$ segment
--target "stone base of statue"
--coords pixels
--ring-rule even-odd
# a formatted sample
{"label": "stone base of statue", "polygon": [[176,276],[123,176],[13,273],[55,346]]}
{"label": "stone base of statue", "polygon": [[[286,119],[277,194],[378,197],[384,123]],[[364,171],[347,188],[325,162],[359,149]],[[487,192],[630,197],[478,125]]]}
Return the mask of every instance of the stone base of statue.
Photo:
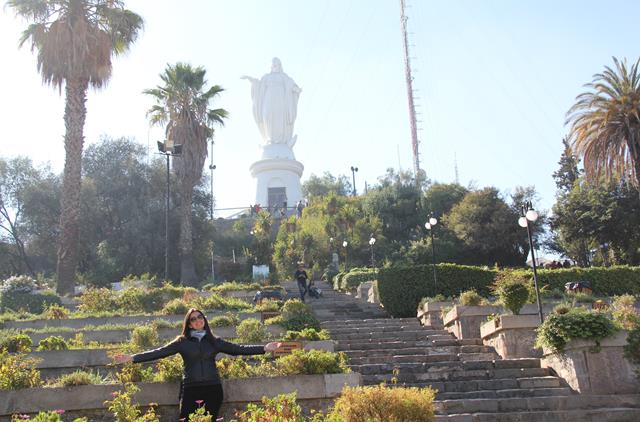
{"label": "stone base of statue", "polygon": [[296,160],[292,150],[287,144],[269,144],[262,147],[261,159],[250,166],[251,175],[256,179],[256,190],[255,203],[264,208],[275,210],[280,210],[287,206],[290,214],[298,201],[302,199],[302,193],[300,180],[304,169],[304,165]]}

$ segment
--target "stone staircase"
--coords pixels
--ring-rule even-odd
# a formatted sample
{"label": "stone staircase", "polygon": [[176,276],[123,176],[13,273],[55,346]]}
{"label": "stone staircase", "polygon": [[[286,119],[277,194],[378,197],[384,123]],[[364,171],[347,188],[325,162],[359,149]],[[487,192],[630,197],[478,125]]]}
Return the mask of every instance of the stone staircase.
{"label": "stone staircase", "polygon": [[480,339],[458,340],[446,331],[422,326],[416,318],[388,318],[380,307],[360,301],[351,296],[333,291],[328,284],[322,283],[324,298],[308,301],[322,325],[337,342],[336,351],[342,351],[348,356],[351,370],[362,373],[364,385],[373,385],[384,382],[391,386],[432,387],[438,390],[435,405],[438,421],[467,422],[517,422],[540,421],[558,422],[579,421],[640,421],[640,395],[585,396],[575,393],[562,378],[557,377],[550,369],[540,367],[540,359],[516,359],[502,360],[492,347],[484,346]]}

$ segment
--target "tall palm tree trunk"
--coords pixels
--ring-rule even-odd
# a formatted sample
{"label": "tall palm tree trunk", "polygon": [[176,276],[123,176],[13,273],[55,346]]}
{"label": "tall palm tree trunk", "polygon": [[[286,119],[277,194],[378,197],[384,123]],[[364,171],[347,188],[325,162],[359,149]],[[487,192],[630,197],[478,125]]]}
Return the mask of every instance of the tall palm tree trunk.
{"label": "tall palm tree trunk", "polygon": [[82,154],[84,138],[83,131],[86,115],[86,94],[88,86],[88,80],[79,79],[68,79],[65,87],[66,95],[66,101],[64,117],[66,131],[65,136],[65,161],[61,205],[60,228],[60,235],[58,249],[57,274],[58,279],[57,290],[59,294],[74,294],[75,276],[78,260],[80,201]]}
{"label": "tall palm tree trunk", "polygon": [[195,270],[195,266],[193,254],[192,229],[192,215],[191,215],[194,184],[185,177],[182,181],[180,215],[180,243],[181,265],[180,280],[184,285],[195,286],[199,281]]}

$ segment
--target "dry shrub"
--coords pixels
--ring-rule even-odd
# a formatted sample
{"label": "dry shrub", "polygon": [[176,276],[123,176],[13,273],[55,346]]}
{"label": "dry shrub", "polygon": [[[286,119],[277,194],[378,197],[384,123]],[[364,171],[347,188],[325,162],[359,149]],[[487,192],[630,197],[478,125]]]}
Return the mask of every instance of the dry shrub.
{"label": "dry shrub", "polygon": [[435,395],[435,390],[428,388],[410,388],[398,387],[390,388],[384,385],[379,386],[357,387],[345,387],[341,395],[336,401],[335,406],[330,415],[335,420],[339,420],[343,422],[431,422],[435,421],[433,402]]}

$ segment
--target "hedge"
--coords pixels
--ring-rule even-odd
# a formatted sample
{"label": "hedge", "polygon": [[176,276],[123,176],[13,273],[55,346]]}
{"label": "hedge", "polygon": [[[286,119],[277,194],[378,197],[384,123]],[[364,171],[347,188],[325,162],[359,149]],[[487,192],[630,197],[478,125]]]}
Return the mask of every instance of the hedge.
{"label": "hedge", "polygon": [[342,277],[340,285],[340,290],[348,290],[355,289],[362,283],[376,280],[377,276],[377,269],[370,269],[364,268],[362,269],[354,269]]}
{"label": "hedge", "polygon": [[433,267],[429,265],[384,268],[379,270],[378,277],[378,288],[381,302],[387,311],[394,317],[414,317],[416,308],[422,297],[434,296],[440,294],[447,296],[457,296],[460,292],[474,288],[480,295],[489,296],[491,286],[498,270],[479,267],[443,263],[436,265],[437,277],[437,285],[434,286],[433,273]]}
{"label": "hedge", "polygon": [[[484,267],[465,266],[454,264],[437,264],[437,286],[434,287],[433,276],[433,266],[427,265],[383,268],[378,271],[378,288],[382,304],[393,317],[408,317],[415,316],[415,310],[422,297],[430,297],[440,294],[447,296],[456,296],[464,290],[474,289],[483,296],[488,296],[498,270]],[[538,269],[539,282],[541,286],[549,285],[550,289],[564,290],[564,283],[584,280],[591,282],[593,293],[598,296],[609,296],[627,294],[640,295],[640,267],[620,266],[602,267],[555,269]],[[533,277],[532,269],[509,270],[515,274]]]}
{"label": "hedge", "polygon": [[5,312],[9,310],[18,311],[23,310],[35,314],[39,314],[41,313],[52,304],[60,305],[61,301],[60,297],[53,293],[48,292],[39,294],[15,292],[4,292],[0,294],[0,312]]}
{"label": "hedge", "polygon": [[[538,280],[541,287],[547,285],[552,289],[559,289],[564,291],[564,287],[565,283],[578,281],[589,281],[593,290],[593,294],[597,296],[610,296],[626,294],[640,295],[640,267],[624,266],[614,266],[610,267],[596,267],[582,268],[578,267],[558,269],[538,269]],[[520,273],[528,276],[533,280],[533,271],[529,269],[515,270],[515,273]]]}

